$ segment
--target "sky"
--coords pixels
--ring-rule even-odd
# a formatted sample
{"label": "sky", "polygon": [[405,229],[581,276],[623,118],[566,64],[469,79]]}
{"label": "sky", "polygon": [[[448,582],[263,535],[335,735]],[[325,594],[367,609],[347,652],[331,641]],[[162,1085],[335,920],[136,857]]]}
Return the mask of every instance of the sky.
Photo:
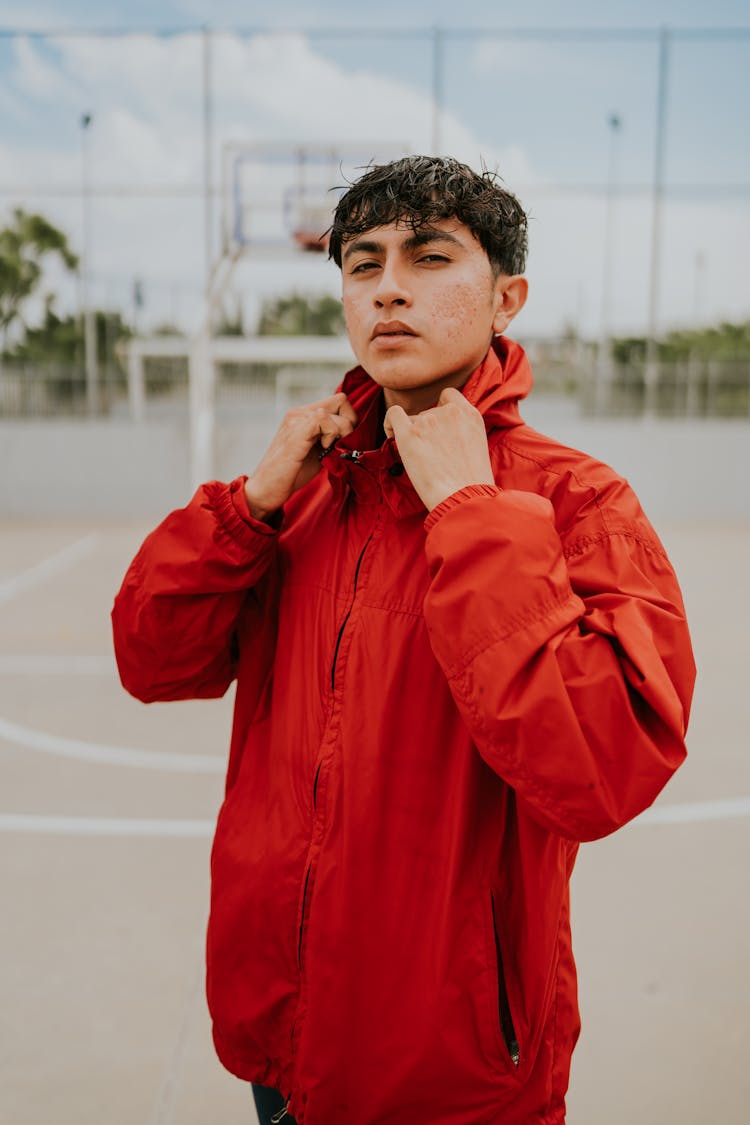
{"label": "sky", "polygon": [[[222,223],[235,223],[230,191],[221,192],[226,144],[349,145],[353,166],[403,150],[430,151],[434,138],[431,28],[444,27],[439,150],[496,169],[530,212],[529,301],[518,334],[549,335],[574,327],[585,335],[642,333],[649,320],[659,26],[674,28],[669,57],[657,325],[661,330],[750,318],[750,291],[744,275],[750,252],[750,149],[743,140],[750,109],[750,13],[746,2],[567,3],[468,0],[457,11],[455,3],[412,1],[405,19],[403,3],[383,0],[374,9],[328,0],[310,6],[281,0],[268,8],[230,0],[100,4],[79,0],[58,4],[0,0],[0,28],[8,32],[158,29],[161,34],[47,35],[4,34],[0,42],[0,221],[16,205],[42,212],[67,231],[76,250],[84,248],[83,182],[90,182],[88,264],[94,301],[137,317],[144,331],[167,320],[188,331],[199,323],[206,270],[201,26],[217,30],[211,39],[214,202],[208,239],[215,259],[220,249]],[[235,271],[228,300],[241,303],[250,322],[263,294],[295,289],[338,292],[337,269],[319,258],[263,253],[251,247]],[[256,156],[240,165],[252,231],[282,228],[281,197],[294,198],[296,175],[291,160],[260,164]],[[79,290],[51,269],[46,282],[63,307],[75,308]],[[683,29],[744,29],[748,34],[698,36]],[[260,182],[276,202],[275,213],[258,209]],[[141,283],[144,307],[133,309],[135,279]],[[304,193],[313,191],[315,175],[308,171]],[[80,124],[83,112],[93,117],[85,133]],[[248,34],[256,28],[277,29],[275,34]]]}

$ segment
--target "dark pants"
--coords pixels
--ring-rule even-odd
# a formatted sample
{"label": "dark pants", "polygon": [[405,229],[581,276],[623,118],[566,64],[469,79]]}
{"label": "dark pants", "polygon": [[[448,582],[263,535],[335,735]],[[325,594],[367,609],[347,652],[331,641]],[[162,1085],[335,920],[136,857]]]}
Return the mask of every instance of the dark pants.
{"label": "dark pants", "polygon": [[[285,1105],[285,1100],[279,1091],[269,1087],[253,1084],[252,1090],[259,1122],[259,1125],[271,1125],[271,1117],[281,1111]],[[280,1125],[296,1125],[294,1118],[288,1115],[283,1117]]]}

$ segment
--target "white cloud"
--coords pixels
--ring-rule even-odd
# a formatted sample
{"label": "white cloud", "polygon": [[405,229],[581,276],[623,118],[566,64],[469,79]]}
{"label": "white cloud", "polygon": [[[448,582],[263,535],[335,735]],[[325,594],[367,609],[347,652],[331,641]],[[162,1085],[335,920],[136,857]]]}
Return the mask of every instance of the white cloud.
{"label": "white cloud", "polygon": [[[148,189],[172,184],[196,187],[195,195],[182,198],[96,198],[93,203],[94,244],[92,258],[97,300],[127,304],[134,277],[144,279],[150,319],[165,320],[176,312],[187,329],[196,323],[203,275],[201,35],[161,38],[142,37],[61,39],[52,51],[18,40],[5,113],[6,129],[14,125],[17,138],[0,142],[3,182],[67,185],[69,196],[7,201],[31,204],[64,227],[80,250],[81,202],[74,194],[81,177],[80,133],[73,123],[66,133],[53,131],[60,103],[76,113],[90,108],[94,115],[90,133],[93,184]],[[216,176],[221,145],[228,140],[357,141],[366,160],[374,143],[388,139],[417,151],[430,150],[433,110],[428,92],[406,81],[386,77],[369,68],[347,66],[322,55],[301,35],[280,36],[216,35],[213,55]],[[557,330],[568,320],[595,334],[598,326],[603,230],[602,198],[550,197],[523,144],[497,148],[452,112],[441,117],[441,149],[475,165],[498,166],[508,186],[525,184],[524,203],[532,209],[531,301],[519,325],[525,332]],[[706,315],[745,316],[749,313],[740,263],[750,255],[746,208],[711,203],[669,206],[666,220],[662,311],[664,323],[686,318],[693,312],[696,251],[707,253]],[[643,329],[647,305],[650,211],[647,197],[618,204],[614,325],[618,331]],[[335,290],[337,274],[320,263],[297,259],[289,266],[248,265],[238,272],[238,283],[278,290],[298,284]],[[711,246],[700,245],[701,231],[711,231]],[[39,123],[54,123],[44,142]],[[36,124],[32,134],[25,127],[31,114]]]}
{"label": "white cloud", "polygon": [[[194,184],[199,190],[202,181],[201,36],[182,35],[165,39],[140,36],[60,39],[51,53],[26,40],[18,40],[12,84],[19,95],[33,100],[37,115],[63,101],[77,112],[84,106],[94,112],[90,133],[92,180],[95,187],[110,184],[136,185]],[[373,145],[387,138],[415,150],[428,150],[433,121],[430,96],[405,81],[396,81],[363,69],[352,71],[318,54],[301,35],[215,36],[213,53],[216,168],[221,144],[228,139],[357,142],[366,161],[372,154]],[[108,278],[173,274],[179,284],[200,287],[203,243],[201,198],[171,201],[97,198],[93,203],[95,239],[92,266],[95,275]],[[4,143],[0,157],[17,182],[49,184],[50,180],[74,190],[81,177],[80,134],[72,127],[66,138],[52,136],[47,144]],[[443,148],[478,165],[481,156],[491,165],[500,160],[507,178],[532,175],[519,148],[503,156],[482,143],[454,114],[442,115]],[[53,214],[67,217],[72,239],[80,245],[80,201],[73,198],[54,203]]]}
{"label": "white cloud", "polygon": [[34,40],[24,37],[19,37],[13,40],[14,57],[14,67],[9,80],[17,89],[19,93],[36,101],[53,100],[71,101],[75,97],[76,87],[62,68],[47,60]]}

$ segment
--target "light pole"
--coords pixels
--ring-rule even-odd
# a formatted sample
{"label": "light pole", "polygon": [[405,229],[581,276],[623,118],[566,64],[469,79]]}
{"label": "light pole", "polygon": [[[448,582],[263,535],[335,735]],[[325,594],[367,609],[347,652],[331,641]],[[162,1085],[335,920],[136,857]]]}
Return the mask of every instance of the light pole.
{"label": "light pole", "polygon": [[694,265],[694,275],[692,329],[697,328],[704,313],[706,292],[705,288],[707,257],[705,250],[700,249],[695,252]]}
{"label": "light pole", "polygon": [[89,136],[93,118],[92,113],[83,113],[80,118],[81,136],[81,152],[83,248],[81,258],[81,298],[84,335],[84,360],[86,388],[87,413],[92,417],[98,413],[99,402],[96,328],[94,311],[91,306],[90,287],[91,221],[90,145]]}
{"label": "light pole", "polygon": [[607,124],[610,132],[606,196],[603,264],[601,291],[600,324],[597,371],[597,408],[605,402],[605,390],[611,379],[611,352],[612,304],[614,265],[615,208],[617,191],[618,140],[622,127],[622,119],[619,114],[612,112],[607,115]]}
{"label": "light pole", "polygon": [[670,46],[670,35],[665,27],[660,30],[659,46],[655,143],[652,194],[651,260],[650,265],[648,320],[645,375],[646,408],[650,409],[655,402],[659,374],[657,336],[659,328],[659,307],[661,270],[662,210],[664,190],[665,150],[668,98],[668,81]]}
{"label": "light pole", "polygon": [[432,33],[432,122],[431,145],[432,155],[439,156],[441,151],[441,131],[444,94],[443,55],[443,34],[442,29],[436,26]]}
{"label": "light pole", "polygon": [[213,229],[214,225],[213,190],[213,88],[212,65],[212,34],[205,26],[202,33],[202,78],[204,197],[204,281],[205,293],[209,292],[213,265]]}

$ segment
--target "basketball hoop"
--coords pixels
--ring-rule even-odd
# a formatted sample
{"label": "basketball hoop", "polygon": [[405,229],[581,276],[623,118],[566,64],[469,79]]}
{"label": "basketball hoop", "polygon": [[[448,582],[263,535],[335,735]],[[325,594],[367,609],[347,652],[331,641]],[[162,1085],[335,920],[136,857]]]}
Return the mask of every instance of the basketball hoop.
{"label": "basketball hoop", "polygon": [[292,232],[292,236],[296,245],[304,252],[317,253],[327,253],[329,245],[329,234],[318,235],[314,232],[310,230],[299,229]]}
{"label": "basketball hoop", "polygon": [[288,227],[294,242],[301,251],[312,253],[327,253],[329,244],[328,229],[331,225],[332,215],[330,195],[322,201],[307,203],[301,193],[293,192],[287,202]]}

